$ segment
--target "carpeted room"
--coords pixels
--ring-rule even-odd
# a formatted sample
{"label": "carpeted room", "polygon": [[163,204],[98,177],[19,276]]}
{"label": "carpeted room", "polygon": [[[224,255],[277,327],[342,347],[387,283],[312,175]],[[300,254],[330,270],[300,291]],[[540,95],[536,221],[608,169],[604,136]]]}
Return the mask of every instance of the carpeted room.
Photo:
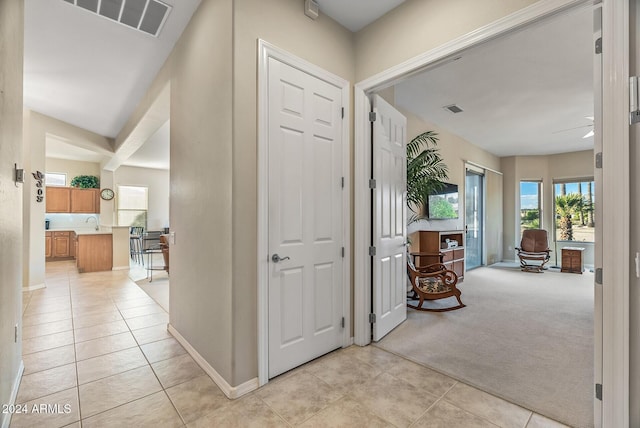
{"label": "carpeted room", "polygon": [[[459,284],[465,308],[449,312],[425,312],[409,309],[407,320],[376,345],[386,350],[402,356],[495,395],[571,426],[582,427],[593,427],[592,400],[593,370],[593,315],[594,311],[593,288],[593,274],[587,271],[580,275],[562,273],[555,269],[550,269],[541,274],[523,272],[514,264],[500,263],[489,267],[483,267],[466,272],[464,281]],[[450,297],[451,302],[435,303],[445,305],[456,301]]]}

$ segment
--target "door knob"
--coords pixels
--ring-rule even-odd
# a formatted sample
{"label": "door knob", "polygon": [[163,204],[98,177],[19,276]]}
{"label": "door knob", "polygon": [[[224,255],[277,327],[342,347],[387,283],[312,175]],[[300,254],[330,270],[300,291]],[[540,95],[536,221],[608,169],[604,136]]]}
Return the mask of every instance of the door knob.
{"label": "door knob", "polygon": [[287,256],[282,258],[277,254],[273,254],[273,255],[271,258],[271,260],[275,263],[277,263],[281,261],[288,260],[291,258]]}

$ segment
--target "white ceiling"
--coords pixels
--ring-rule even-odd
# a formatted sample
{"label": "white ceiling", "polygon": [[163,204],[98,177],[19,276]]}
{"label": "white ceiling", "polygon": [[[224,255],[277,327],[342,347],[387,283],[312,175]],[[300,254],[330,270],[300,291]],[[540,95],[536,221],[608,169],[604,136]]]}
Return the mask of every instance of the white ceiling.
{"label": "white ceiling", "polygon": [[[585,118],[593,115],[593,70],[592,11],[588,8],[552,19],[463,53],[458,60],[452,61],[396,85],[395,92],[397,105],[437,125],[498,156],[551,154],[584,150],[593,148],[593,137],[582,139],[591,128],[592,121]],[[455,103],[465,111],[454,114],[442,108]]]}
{"label": "white ceiling", "polygon": [[320,12],[326,14],[345,27],[353,32],[357,32],[370,23],[376,20],[391,10],[403,3],[406,0],[316,0],[319,6]]}
{"label": "white ceiling", "polygon": [[[439,67],[396,86],[397,104],[497,155],[553,153],[591,148],[592,139],[581,140],[588,127],[555,133],[561,130],[590,124],[584,117],[593,115],[591,73],[591,14],[587,11],[532,28],[467,52],[459,60]],[[25,34],[24,99],[26,107],[104,136],[113,137],[117,135],[159,70],[201,0],[163,0],[173,8],[160,35],[156,38],[76,7],[63,0],[25,0]],[[318,0],[320,10],[354,32],[401,4],[405,0]],[[168,167],[168,125],[165,125],[124,164],[158,168]],[[47,156],[80,159],[84,149],[73,150],[73,142],[53,141],[47,144]],[[441,107],[455,103],[465,110],[456,116]],[[85,153],[87,160],[101,158],[104,154]]]}
{"label": "white ceiling", "polygon": [[170,123],[168,120],[164,125],[159,128],[138,150],[123,163],[123,165],[168,170],[170,166]]}

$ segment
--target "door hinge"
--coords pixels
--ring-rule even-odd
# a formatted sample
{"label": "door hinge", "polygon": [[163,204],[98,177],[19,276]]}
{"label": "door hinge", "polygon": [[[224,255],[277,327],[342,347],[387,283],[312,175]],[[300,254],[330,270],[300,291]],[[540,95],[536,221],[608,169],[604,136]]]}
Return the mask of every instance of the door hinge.
{"label": "door hinge", "polygon": [[341,177],[341,187],[344,188],[345,186],[345,178],[343,177]]}
{"label": "door hinge", "polygon": [[603,160],[602,157],[602,152],[599,152],[595,154],[595,166],[596,168],[601,169]]}
{"label": "door hinge", "polygon": [[18,324],[15,324],[14,331],[14,343],[17,343],[18,341]]}
{"label": "door hinge", "polygon": [[602,384],[597,383],[596,385],[595,383],[595,396],[598,400],[602,401]]}
{"label": "door hinge", "polygon": [[369,121],[371,122],[375,122],[376,120],[376,112],[369,112]]}
{"label": "door hinge", "polygon": [[595,282],[600,285],[604,284],[603,283],[603,272],[602,268],[596,268],[595,271]]}
{"label": "door hinge", "polygon": [[597,54],[601,54],[602,52],[602,37],[599,37],[595,42],[595,53]]}
{"label": "door hinge", "polygon": [[374,313],[370,313],[369,316],[369,322],[372,323],[376,323],[376,315]]}
{"label": "door hinge", "polygon": [[344,118],[345,114],[344,107],[342,107],[341,110],[341,118],[345,119]]}
{"label": "door hinge", "polygon": [[629,119],[630,125],[640,123],[640,109],[639,100],[640,96],[639,87],[639,80],[638,76],[631,76],[629,79]]}
{"label": "door hinge", "polygon": [[341,249],[341,255],[343,259],[345,256],[345,249],[343,246]]}
{"label": "door hinge", "polygon": [[346,318],[342,317],[341,322],[341,327],[344,328],[345,326],[345,319]]}
{"label": "door hinge", "polygon": [[369,249],[369,256],[375,256],[376,254],[376,247],[374,246],[370,246]]}
{"label": "door hinge", "polygon": [[374,179],[370,179],[369,182],[369,188],[371,189],[375,189],[376,187],[376,180]]}

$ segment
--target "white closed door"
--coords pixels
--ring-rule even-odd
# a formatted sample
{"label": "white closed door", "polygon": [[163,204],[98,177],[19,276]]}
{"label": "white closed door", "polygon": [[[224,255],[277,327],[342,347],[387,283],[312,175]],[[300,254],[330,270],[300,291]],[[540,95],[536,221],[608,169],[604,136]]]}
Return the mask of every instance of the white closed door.
{"label": "white closed door", "polygon": [[269,193],[268,197],[269,233],[269,309],[269,377],[273,377],[341,346],[343,311],[342,303],[343,279],[342,140],[341,89],[270,57],[268,97],[269,101],[268,142]]}
{"label": "white closed door", "polygon": [[406,225],[406,118],[383,99],[376,95],[372,98],[375,117],[373,124],[373,177],[375,184],[373,199],[373,243],[375,254],[373,258],[373,304],[375,319],[373,325],[373,340],[377,341],[406,319],[406,244],[407,240]]}

